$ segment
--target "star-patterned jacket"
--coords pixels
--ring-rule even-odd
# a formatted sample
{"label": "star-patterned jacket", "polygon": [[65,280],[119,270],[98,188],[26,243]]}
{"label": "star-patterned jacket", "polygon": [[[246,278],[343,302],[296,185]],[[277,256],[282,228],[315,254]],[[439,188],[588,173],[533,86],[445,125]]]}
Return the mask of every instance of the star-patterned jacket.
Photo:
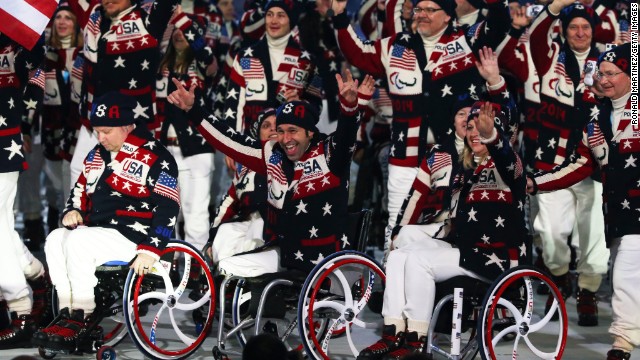
{"label": "star-patterned jacket", "polygon": [[165,147],[155,140],[143,126],[138,126],[127,138],[115,157],[100,144],[90,151],[84,161],[83,169],[78,180],[72,189],[63,215],[75,209],[83,215],[84,225],[114,228],[137,245],[138,252],[144,252],[157,258],[172,236],[179,211],[178,169],[174,159]]}
{"label": "star-patterned jacket", "polygon": [[[535,116],[537,123],[537,138],[533,166],[535,170],[549,170],[555,166],[563,163],[567,155],[572,153],[580,139],[581,131],[589,120],[589,116],[597,107],[597,98],[584,83],[576,57],[567,44],[563,45],[552,39],[552,25],[557,18],[546,7],[534,20],[530,29],[530,43],[532,59],[538,73],[540,82],[540,103],[535,110]],[[596,61],[599,54],[598,50],[592,46],[586,61]]]}
{"label": "star-patterned jacket", "polygon": [[476,169],[459,172],[454,178],[452,188],[452,200],[450,217],[452,221],[451,240],[460,250],[460,266],[490,279],[494,279],[507,269],[522,264],[528,263],[528,253],[530,242],[525,226],[524,209],[526,194],[526,181],[521,160],[514,151],[507,137],[503,135],[501,130],[497,130],[498,134],[494,142],[487,144],[489,155]]}
{"label": "star-patterned jacket", "polygon": [[[375,77],[384,77],[389,85],[389,94],[393,105],[392,142],[389,163],[397,166],[418,167],[420,159],[427,152],[427,143],[441,143],[444,138],[453,134],[451,123],[451,108],[459,95],[467,93],[476,94],[480,93],[484,83],[475,66],[475,52],[485,45],[495,48],[503,38],[510,23],[508,13],[504,2],[489,0],[486,5],[490,12],[486,21],[465,29],[449,25],[437,43],[429,59],[427,59],[423,41],[420,35],[408,32],[392,31],[392,36],[373,42],[360,39],[350,24],[348,16],[344,13],[338,15],[333,18],[338,43],[346,59],[353,65]],[[396,2],[396,13],[400,13],[403,1],[391,0]],[[434,137],[428,136],[431,131]]]}
{"label": "star-patterned jacket", "polygon": [[5,35],[0,33],[0,152],[0,173],[12,172],[25,170],[27,166],[22,150],[21,122],[25,107],[23,100],[23,94],[30,78],[29,71],[35,70],[42,61],[44,56],[44,49],[42,40],[30,51],[20,46]]}
{"label": "star-patterned jacket", "polygon": [[277,142],[271,141],[261,145],[257,140],[237,132],[225,122],[218,119],[204,111],[201,107],[195,106],[189,111],[190,119],[199,124],[198,129],[214,147],[255,172],[266,176],[268,193],[268,214],[264,224],[273,230],[273,237],[264,240],[269,241],[277,240],[280,247],[280,262],[283,267],[308,271],[326,256],[337,251],[349,248],[355,239],[349,239],[346,233],[349,169],[360,119],[357,106],[350,108],[342,104],[341,115],[335,132],[325,137],[318,133],[312,140],[308,149],[299,160],[294,163],[287,158],[284,151]]}
{"label": "star-patterned jacket", "polygon": [[313,55],[301,48],[298,42],[290,34],[289,39],[284,51],[283,57],[276,74],[273,74],[267,38],[265,37],[253,45],[240,50],[234,59],[229,80],[227,87],[223,119],[229,122],[236,131],[246,132],[257,119],[257,115],[266,108],[277,108],[282,102],[279,95],[288,89],[294,88],[299,90],[302,99],[310,102],[320,109],[322,101],[319,95],[320,91],[313,88],[319,83],[315,80],[317,76]]}
{"label": "star-patterned jacket", "polygon": [[[155,122],[155,78],[160,57],[159,45],[175,6],[180,2],[177,0],[166,0],[162,1],[154,1],[148,14],[136,4],[121,12],[114,20],[104,15],[102,5],[98,4],[90,8],[90,12],[84,16],[79,16],[80,23],[84,30],[84,50],[85,62],[81,108],[81,118],[85,126],[89,127],[89,114],[91,110],[93,98],[111,91],[117,91],[136,98],[139,103],[135,110],[136,119],[145,119],[150,130],[158,126]],[[75,14],[81,14],[82,9],[78,8]]]}
{"label": "star-patterned jacket", "polygon": [[[236,172],[231,185],[223,198],[221,203],[216,210],[216,215],[212,222],[209,237],[209,241],[213,241],[220,225],[234,221],[245,221],[249,219],[251,214],[258,212],[263,219],[267,219],[267,178],[262,174],[258,174],[254,171],[242,165],[238,165],[239,169]],[[271,231],[267,231],[267,237]]]}
{"label": "star-patterned jacket", "polygon": [[213,148],[207,143],[199,132],[188,122],[183,111],[169,104],[166,99],[168,94],[177,89],[170,78],[177,78],[187,87],[196,84],[200,96],[205,83],[206,68],[213,61],[213,52],[206,44],[203,36],[206,24],[198,24],[185,14],[182,13],[172,19],[171,23],[185,34],[185,38],[194,53],[194,59],[185,72],[181,74],[166,68],[159,71],[156,78],[156,100],[157,112],[156,117],[158,126],[155,130],[155,137],[160,140],[162,144],[168,144],[168,132],[170,125],[174,128],[178,144],[184,157],[213,152]]}
{"label": "star-patterned jacket", "polygon": [[612,126],[612,116],[613,110],[611,101],[605,100],[583,130],[582,138],[577,147],[576,152],[577,156],[569,157],[566,162],[550,171],[537,173],[534,178],[537,191],[546,192],[566,188],[578,182],[591,175],[598,166],[601,170],[603,189],[603,206],[605,222],[605,231],[607,244],[611,246],[611,241],[616,238],[631,234],[640,234],[640,220],[638,213],[640,206],[640,140],[640,126],[632,124],[631,98],[628,98],[621,120],[615,130]]}

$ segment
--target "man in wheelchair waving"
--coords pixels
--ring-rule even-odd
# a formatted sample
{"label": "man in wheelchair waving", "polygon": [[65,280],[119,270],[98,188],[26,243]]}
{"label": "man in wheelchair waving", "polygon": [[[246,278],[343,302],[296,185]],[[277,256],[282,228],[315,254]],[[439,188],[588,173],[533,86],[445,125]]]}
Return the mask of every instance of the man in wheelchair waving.
{"label": "man in wheelchair waving", "polygon": [[[444,147],[435,147],[426,158],[399,215],[398,224],[406,224],[402,216],[437,221],[439,212],[450,208],[448,224],[439,229],[432,229],[434,222],[416,226],[426,229],[403,228],[394,240],[400,248],[391,252],[387,264],[387,278],[383,308],[384,325],[382,339],[360,352],[358,359],[398,359],[423,349],[433,313],[437,283],[458,276],[465,276],[485,281],[493,280],[507,269],[526,262],[528,243],[524,219],[524,209],[526,184],[521,161],[511,147],[512,117],[507,106],[489,102],[474,102],[469,112],[464,146],[458,166],[450,161],[458,155],[447,152]],[[495,55],[485,49],[481,56],[485,65]],[[423,235],[414,241],[416,230]],[[442,204],[443,199],[450,199],[450,204]]]}
{"label": "man in wheelchair waving", "polygon": [[[225,262],[234,262],[239,258],[258,257],[263,269],[251,269],[252,275],[274,272],[280,267],[308,271],[325,256],[345,248],[349,243],[346,232],[349,169],[359,123],[358,106],[366,103],[371,97],[374,87],[373,79],[367,75],[359,87],[347,70],[345,80],[337,74],[341,113],[336,132],[328,136],[320,133],[316,127],[318,112],[315,106],[303,101],[289,101],[278,108],[276,113],[277,139],[262,143],[244,134],[238,133],[225,122],[209,114],[199,106],[194,104],[194,86],[187,90],[177,80],[173,80],[178,89],[168,96],[169,102],[188,112],[190,119],[210,144],[246,167],[267,177],[268,207],[265,225],[265,239],[268,244],[277,244],[279,249],[272,248],[256,253],[235,256],[222,260],[218,267],[226,267]],[[241,267],[236,267],[234,275],[244,276]]]}
{"label": "man in wheelchair waving", "polygon": [[64,227],[54,231],[46,238],[45,251],[52,282],[56,288],[60,311],[57,322],[37,332],[33,339],[34,345],[58,351],[73,351],[78,337],[86,327],[96,306],[94,295],[94,288],[98,281],[94,273],[97,266],[112,260],[132,261],[131,267],[139,276],[148,273],[171,237],[179,210],[178,171],[175,161],[167,149],[154,139],[144,126],[136,127],[139,105],[134,98],[115,92],[109,92],[94,101],[90,120],[99,142],[86,156],[82,172],[71,192],[62,220]]}

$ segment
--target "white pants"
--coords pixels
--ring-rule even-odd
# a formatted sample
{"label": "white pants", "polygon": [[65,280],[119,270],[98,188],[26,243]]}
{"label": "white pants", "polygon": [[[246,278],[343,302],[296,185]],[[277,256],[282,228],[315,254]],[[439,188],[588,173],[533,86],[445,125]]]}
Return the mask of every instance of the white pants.
{"label": "white pants", "polygon": [[220,274],[227,276],[232,276],[253,277],[268,273],[278,272],[280,270],[279,261],[279,248],[273,248],[265,251],[249,254],[228,257],[222,260],[218,264],[218,269]]}
{"label": "white pants", "polygon": [[59,300],[59,308],[82,309],[86,312],[93,312],[95,306],[94,291],[97,281],[95,274],[96,267],[109,261],[130,261],[136,254],[136,244],[129,240],[116,230],[109,228],[80,226],[74,230],[69,230],[65,228],[59,228],[50,233],[45,244],[45,252],[52,283],[56,288]]}
{"label": "white pants", "polygon": [[28,285],[24,274],[27,270],[33,258],[31,254],[26,248],[14,228],[15,222],[13,207],[16,195],[19,171],[5,173],[0,173],[0,232],[3,236],[0,236],[0,291],[4,299],[8,301],[14,300],[30,296],[30,289]]}
{"label": "white pants", "polygon": [[432,237],[440,227],[441,223],[426,225],[412,225],[404,226],[394,241],[394,246],[399,246],[390,253],[387,261],[386,274],[386,283],[382,314],[384,318],[385,324],[395,324],[398,331],[403,329],[397,327],[407,321],[407,331],[416,331],[421,334],[426,334],[430,322],[435,300],[435,283],[446,280],[455,276],[462,275],[479,278],[476,274],[459,267],[459,249],[452,248],[450,244]]}
{"label": "white pants", "polygon": [[181,211],[184,222],[185,239],[184,240],[201,250],[207,242],[209,234],[209,214],[208,207],[210,202],[212,177],[214,166],[214,157],[213,153],[205,153],[184,157],[179,146],[168,146],[167,148],[174,157],[178,166],[179,171],[180,199]]}
{"label": "white pants", "polygon": [[74,187],[83,169],[83,162],[87,155],[98,143],[97,136],[84,125],[79,129],[78,138],[70,165],[70,189]]}
{"label": "white pants", "polygon": [[236,254],[252,250],[264,244],[262,237],[263,234],[264,222],[262,218],[258,216],[250,220],[239,222],[233,222],[220,225],[212,245],[213,261],[217,263]]}
{"label": "white pants", "polygon": [[388,181],[387,185],[388,193],[388,206],[387,206],[389,215],[387,228],[385,234],[385,255],[387,255],[389,251],[389,247],[391,240],[391,233],[396,224],[398,214],[403,204],[406,197],[410,191],[412,185],[418,173],[418,167],[405,167],[389,164],[388,169]]}
{"label": "white pants", "polygon": [[[567,238],[572,233],[576,220],[578,233],[573,235],[579,237],[580,258],[577,267],[578,272],[587,276],[600,276],[606,272],[609,255],[609,251],[606,247],[604,232],[604,220],[602,210],[602,185],[588,178],[569,188],[548,193],[537,195],[539,208],[538,214],[534,222],[534,228],[540,234],[543,245],[543,257],[546,265],[554,275],[562,275],[568,271],[570,256],[570,249],[567,243]],[[597,288],[588,290],[597,292]]]}
{"label": "white pants", "polygon": [[609,329],[609,333],[622,338],[636,347],[640,345],[640,305],[640,287],[637,285],[640,280],[640,235],[628,235],[613,240],[611,248],[612,260],[612,281],[613,291],[611,303],[612,307],[612,323]]}

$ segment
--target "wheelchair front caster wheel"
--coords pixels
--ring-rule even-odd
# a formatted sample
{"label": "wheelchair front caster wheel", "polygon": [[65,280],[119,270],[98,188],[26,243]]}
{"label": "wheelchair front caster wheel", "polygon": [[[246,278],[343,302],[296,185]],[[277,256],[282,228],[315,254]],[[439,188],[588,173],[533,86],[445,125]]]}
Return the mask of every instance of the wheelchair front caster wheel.
{"label": "wheelchair front caster wheel", "polygon": [[44,359],[48,360],[53,359],[56,355],[56,353],[46,349],[42,347],[39,347],[38,350],[39,355]]}
{"label": "wheelchair front caster wheel", "polygon": [[101,346],[97,352],[96,355],[96,359],[99,360],[115,360],[117,356],[114,348],[110,346]]}

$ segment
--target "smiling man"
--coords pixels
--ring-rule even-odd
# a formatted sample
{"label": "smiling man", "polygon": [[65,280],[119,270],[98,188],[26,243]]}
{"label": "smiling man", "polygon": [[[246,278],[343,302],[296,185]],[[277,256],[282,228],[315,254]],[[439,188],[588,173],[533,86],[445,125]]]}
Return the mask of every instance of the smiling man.
{"label": "smiling man", "polygon": [[[194,87],[188,91],[175,79],[178,89],[168,97],[169,101],[183,110],[189,110],[189,116],[207,141],[218,150],[254,171],[267,177],[267,208],[265,242],[278,241],[280,265],[284,268],[308,271],[327,255],[349,247],[354,243],[346,234],[349,169],[355,145],[356,133],[359,126],[358,99],[366,103],[371,97],[374,87],[374,80],[368,75],[359,88],[347,70],[346,82],[337,74],[340,97],[341,115],[335,132],[328,136],[319,133],[315,127],[319,117],[315,106],[303,101],[290,101],[280,106],[276,112],[277,139],[261,143],[250,137],[239,133],[198,106],[194,106]],[[245,257],[259,257],[267,263],[278,265],[278,250],[270,249],[259,253],[241,255]]]}

